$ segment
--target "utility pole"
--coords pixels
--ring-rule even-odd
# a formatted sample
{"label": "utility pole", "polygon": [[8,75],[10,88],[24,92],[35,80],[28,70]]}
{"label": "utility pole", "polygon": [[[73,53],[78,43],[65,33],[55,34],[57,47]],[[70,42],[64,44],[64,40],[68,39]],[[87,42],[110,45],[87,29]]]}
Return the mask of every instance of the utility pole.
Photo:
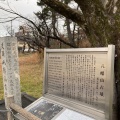
{"label": "utility pole", "polygon": [[10,28],[10,33],[11,37],[14,36],[14,32],[13,25],[13,20],[10,20],[10,25],[11,23]]}
{"label": "utility pole", "polygon": [[11,38],[13,36],[12,27],[12,19],[11,22]]}

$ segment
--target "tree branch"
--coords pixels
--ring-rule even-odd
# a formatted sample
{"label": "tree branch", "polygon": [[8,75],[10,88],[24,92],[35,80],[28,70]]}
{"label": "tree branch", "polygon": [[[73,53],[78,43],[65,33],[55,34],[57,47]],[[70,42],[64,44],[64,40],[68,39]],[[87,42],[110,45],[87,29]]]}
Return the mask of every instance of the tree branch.
{"label": "tree branch", "polygon": [[[84,20],[81,12],[76,10],[74,10],[67,5],[63,3],[58,1],[59,0],[40,0],[43,2],[53,9],[60,14],[64,16],[69,19],[70,19],[74,22],[75,22],[80,25],[83,25],[85,21]],[[38,4],[39,6],[39,1]]]}
{"label": "tree branch", "polygon": [[[113,14],[114,9],[115,5],[115,0],[108,0],[108,2],[106,6],[107,11],[109,14]],[[119,1],[120,0],[118,0],[118,1]]]}
{"label": "tree branch", "polygon": [[[21,18],[19,17],[13,17],[15,18],[11,18],[10,20],[5,20],[1,22],[0,20],[0,23],[6,23],[14,20],[18,18]],[[1,18],[0,17],[0,19],[1,19]]]}

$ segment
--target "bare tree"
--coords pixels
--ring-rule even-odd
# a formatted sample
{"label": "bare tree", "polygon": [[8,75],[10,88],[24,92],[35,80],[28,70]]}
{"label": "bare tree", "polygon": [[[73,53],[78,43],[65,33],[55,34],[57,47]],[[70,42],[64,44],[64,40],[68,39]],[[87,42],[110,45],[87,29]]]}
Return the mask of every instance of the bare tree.
{"label": "bare tree", "polygon": [[[29,25],[29,26],[33,32],[32,31],[33,35],[31,39],[30,37],[32,36],[18,36],[22,38],[21,39],[25,40],[29,45],[30,46],[34,48],[34,49],[36,48],[38,50],[39,47],[39,51],[41,46],[42,50],[45,47],[50,47],[50,41],[53,40],[54,42],[59,41],[62,43],[72,47],[77,47],[76,45],[71,43],[70,41],[63,38],[61,38],[61,35],[57,29],[56,29],[54,24],[52,20],[51,20],[53,25],[53,29],[51,29],[51,25],[49,23],[48,25],[48,20],[46,20],[45,14],[42,12],[35,13],[35,14],[37,17],[39,22],[36,23],[35,21],[31,20],[16,12],[9,7],[9,9],[3,8],[5,7],[0,6],[0,9],[8,13],[10,13],[15,16],[14,17],[10,17],[3,19],[5,18],[0,19],[0,23],[10,22],[11,21],[22,18],[23,19],[27,21],[27,25]],[[53,19],[55,20],[54,17]],[[36,47],[34,46],[38,46]]]}

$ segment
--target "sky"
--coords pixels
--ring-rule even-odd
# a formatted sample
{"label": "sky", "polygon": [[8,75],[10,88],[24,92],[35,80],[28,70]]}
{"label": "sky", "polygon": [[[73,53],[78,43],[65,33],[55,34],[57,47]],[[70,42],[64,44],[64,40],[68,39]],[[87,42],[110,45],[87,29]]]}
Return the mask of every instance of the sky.
{"label": "sky", "polygon": [[[7,0],[3,1],[5,0],[0,0],[0,6],[7,8],[8,8],[8,6],[7,1],[9,4],[10,8],[23,16],[30,18],[28,19],[33,19],[34,21],[35,17],[34,12],[40,11],[42,9],[38,6],[37,5],[37,0]],[[8,36],[9,35],[6,29],[7,29],[8,26],[10,29],[11,25],[11,22],[7,22],[9,23],[0,23],[0,37]],[[18,31],[19,30],[19,26],[24,24],[25,22],[25,20],[21,20],[17,19],[17,20],[12,21],[12,26],[14,27],[12,27],[14,31],[14,33]],[[64,33],[66,32],[66,28],[64,26],[63,28],[64,22],[64,20],[63,19],[59,19],[58,29],[60,33]],[[1,18],[5,18],[10,16],[14,16],[9,14],[10,13],[3,12],[1,9],[0,11],[0,20],[1,22]],[[71,3],[70,6],[71,8],[75,8],[77,7],[77,3],[76,5],[75,2]],[[73,28],[72,24],[71,27],[72,28]]]}
{"label": "sky", "polygon": [[[8,1],[9,5],[11,8],[12,9],[18,13],[20,13],[22,15],[32,19],[33,18],[34,20],[34,12],[36,12],[40,10],[40,8],[41,7],[37,6],[37,0],[16,0],[18,1],[14,0],[5,0],[3,3],[3,0],[0,0],[0,6],[8,8],[7,2],[5,1]],[[8,23],[3,23],[5,24],[0,23],[0,37],[2,37],[8,35],[6,28],[6,26],[9,26],[10,28],[11,24],[10,22]],[[19,25],[23,24],[20,20],[16,20],[12,22],[12,25],[15,32],[16,30],[17,32]],[[14,16],[12,15],[11,15],[2,11],[1,9],[0,12],[0,19],[1,17],[4,18],[5,18],[10,16]]]}

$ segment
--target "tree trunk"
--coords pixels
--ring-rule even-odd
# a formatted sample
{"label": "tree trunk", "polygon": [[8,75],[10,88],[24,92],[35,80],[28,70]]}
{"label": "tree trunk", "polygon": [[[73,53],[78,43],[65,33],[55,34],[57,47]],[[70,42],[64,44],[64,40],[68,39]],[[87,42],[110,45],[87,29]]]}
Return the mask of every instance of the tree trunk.
{"label": "tree trunk", "polygon": [[56,34],[56,30],[55,32],[56,26],[56,14],[54,10],[52,10],[52,21],[53,33]]}
{"label": "tree trunk", "polygon": [[[69,19],[70,19],[75,22],[79,24],[79,25],[83,25],[85,22],[83,16],[82,18],[82,13],[79,11],[74,10],[70,7],[65,4],[60,2],[57,0],[40,0],[43,2],[53,9],[60,14],[64,16]],[[39,1],[38,4],[39,6]]]}
{"label": "tree trunk", "polygon": [[71,31],[70,24],[70,20],[66,18],[67,31],[68,37],[69,40],[71,44],[75,45],[75,43],[73,39],[73,37]]}

